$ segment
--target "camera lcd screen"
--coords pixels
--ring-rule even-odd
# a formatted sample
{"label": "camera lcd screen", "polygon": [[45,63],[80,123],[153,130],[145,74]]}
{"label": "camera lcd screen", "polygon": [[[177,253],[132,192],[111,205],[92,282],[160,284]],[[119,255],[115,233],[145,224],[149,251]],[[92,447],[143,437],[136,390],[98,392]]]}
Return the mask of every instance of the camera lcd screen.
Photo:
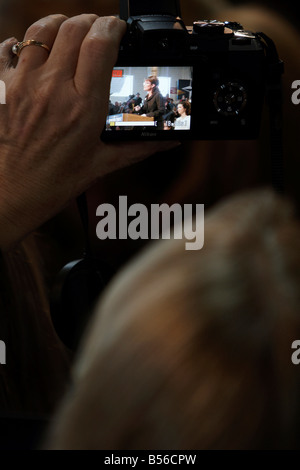
{"label": "camera lcd screen", "polygon": [[134,131],[135,135],[144,132],[154,132],[158,134],[163,132],[182,131],[190,131],[192,122],[192,66],[118,66],[113,69],[110,92],[109,109],[106,122],[106,132]]}

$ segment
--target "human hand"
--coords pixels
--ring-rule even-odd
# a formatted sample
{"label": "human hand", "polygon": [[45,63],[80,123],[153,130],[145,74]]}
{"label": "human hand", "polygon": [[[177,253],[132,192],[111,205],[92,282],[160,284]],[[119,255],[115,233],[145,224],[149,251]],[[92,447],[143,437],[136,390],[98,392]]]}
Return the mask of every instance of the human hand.
{"label": "human hand", "polygon": [[0,45],[0,79],[6,83],[6,104],[0,106],[0,248],[6,249],[64,208],[70,201],[84,191],[98,178],[117,169],[142,159],[157,151],[170,148],[172,144],[147,143],[107,144],[102,142],[99,137],[104,125],[108,107],[109,87],[112,69],[116,60],[120,41],[125,31],[125,23],[114,17],[99,18],[95,15],[90,14],[69,18],[63,15],[51,15],[36,22],[27,31],[24,39],[34,39],[42,42],[50,48],[50,55],[43,47],[29,46],[23,49],[16,65],[11,50],[17,39],[11,38]]}

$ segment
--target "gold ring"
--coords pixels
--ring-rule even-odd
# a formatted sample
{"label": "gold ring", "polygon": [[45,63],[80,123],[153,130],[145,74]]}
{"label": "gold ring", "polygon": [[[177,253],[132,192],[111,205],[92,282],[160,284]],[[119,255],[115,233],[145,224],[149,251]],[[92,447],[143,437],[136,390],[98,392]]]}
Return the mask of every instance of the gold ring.
{"label": "gold ring", "polygon": [[39,41],[34,40],[30,39],[32,40],[27,40],[19,42],[12,46],[12,52],[19,57],[22,49],[27,46],[31,46],[32,45],[41,47],[48,51],[49,54],[50,52],[50,48],[45,44]]}

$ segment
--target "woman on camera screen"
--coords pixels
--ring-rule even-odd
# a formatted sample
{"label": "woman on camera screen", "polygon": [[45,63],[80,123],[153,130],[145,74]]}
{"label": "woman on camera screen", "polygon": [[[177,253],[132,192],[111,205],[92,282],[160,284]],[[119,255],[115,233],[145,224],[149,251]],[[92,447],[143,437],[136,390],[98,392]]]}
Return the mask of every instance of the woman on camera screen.
{"label": "woman on camera screen", "polygon": [[154,118],[157,124],[157,129],[163,129],[163,116],[165,112],[164,101],[163,97],[158,88],[159,82],[156,76],[151,76],[144,80],[144,89],[147,93],[146,97],[145,97],[143,106],[135,106],[135,111],[142,115]]}
{"label": "woman on camera screen", "polygon": [[190,118],[191,120],[190,113],[190,103],[187,101],[181,101],[177,106],[177,111],[179,115],[179,116],[175,121],[175,130],[189,130],[190,128]]}

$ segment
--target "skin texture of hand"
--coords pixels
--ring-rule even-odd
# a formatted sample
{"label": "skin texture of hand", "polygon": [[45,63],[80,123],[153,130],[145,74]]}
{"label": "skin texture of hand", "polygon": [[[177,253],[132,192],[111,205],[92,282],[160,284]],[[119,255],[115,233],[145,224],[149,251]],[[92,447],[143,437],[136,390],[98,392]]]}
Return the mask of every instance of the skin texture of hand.
{"label": "skin texture of hand", "polygon": [[108,107],[109,88],[112,69],[116,61],[120,42],[126,28],[125,23],[114,17],[99,18],[91,13],[71,18],[61,15],[51,15],[36,22],[27,31],[24,39],[34,39],[48,45],[51,50],[50,54],[42,47],[32,46],[24,47],[17,62],[11,51],[11,46],[17,42],[13,37],[0,45],[0,78],[6,84],[6,104],[2,104],[0,110],[0,249],[7,249],[62,209],[73,199],[93,184],[97,178],[125,166],[143,159],[156,152],[172,148],[173,143],[147,143],[107,144],[102,142],[99,137],[104,125]]}

